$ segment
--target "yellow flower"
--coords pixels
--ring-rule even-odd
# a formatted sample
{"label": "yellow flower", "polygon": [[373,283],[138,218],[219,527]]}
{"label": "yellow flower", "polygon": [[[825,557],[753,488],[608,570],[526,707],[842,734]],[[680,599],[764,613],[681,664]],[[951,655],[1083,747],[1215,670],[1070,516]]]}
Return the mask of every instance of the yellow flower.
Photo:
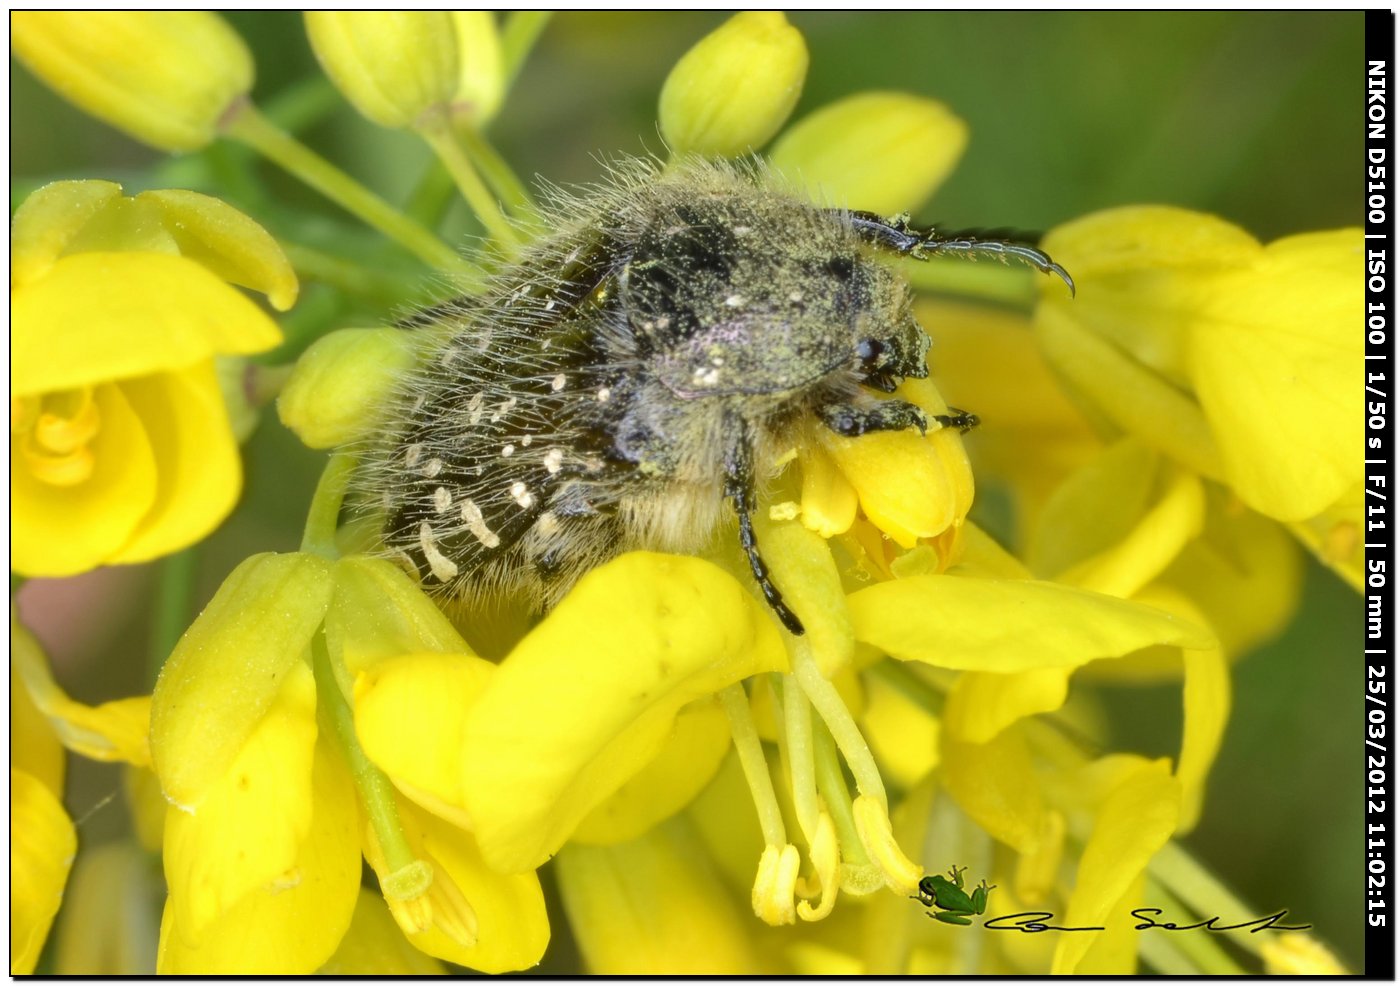
{"label": "yellow flower", "polygon": [[746,12],[735,15],[695,45],[674,65],[662,89],[658,115],[662,133],[674,153],[731,157],[750,152],[766,143],[785,122],[800,96],[809,61],[803,36],[779,12]]}
{"label": "yellow flower", "polygon": [[270,319],[227,281],[263,290],[280,309],[293,304],[296,280],[273,239],[249,219],[217,200],[185,191],[155,191],[124,199],[117,185],[105,182],[59,182],[33,193],[16,213],[12,230],[11,352],[13,569],[28,575],[69,575],[104,564],[146,561],[204,538],[231,510],[241,486],[240,462],[212,360],[219,354],[256,352],[276,345],[282,336]]}
{"label": "yellow flower", "polygon": [[253,59],[237,33],[215,14],[189,11],[88,11],[16,11],[11,18],[12,51],[30,70],[66,98],[94,116],[157,148],[172,151],[197,150],[213,141],[230,108],[250,91],[253,81]]}
{"label": "yellow flower", "polygon": [[[1243,231],[1214,217],[1165,207],[1128,207],[1088,216],[1051,233],[1044,246],[1075,274],[1080,290],[1073,304],[1048,294],[1036,313],[1036,329],[1049,360],[1114,428],[1135,434],[1195,472],[1226,484],[1252,509],[1285,523],[1308,527],[1339,504],[1356,502],[1361,483],[1361,395],[1353,386],[1362,365],[1362,338],[1352,329],[1362,314],[1362,237],[1357,229],[1294,236],[1263,246]],[[1302,539],[1355,585],[1360,583],[1359,514],[1350,511],[1329,521],[1324,531]]]}
{"label": "yellow flower", "polygon": [[536,963],[548,938],[542,897],[534,873],[500,877],[483,866],[452,782],[460,773],[460,721],[490,666],[474,656],[436,608],[393,565],[355,556],[332,562],[311,553],[254,556],[233,573],[167,661],[153,697],[152,744],[156,769],[168,801],[163,853],[170,894],[162,927],[158,969],[163,972],[312,971],[333,958],[355,916],[361,851],[376,870],[391,913],[411,945],[434,956],[495,973]]}

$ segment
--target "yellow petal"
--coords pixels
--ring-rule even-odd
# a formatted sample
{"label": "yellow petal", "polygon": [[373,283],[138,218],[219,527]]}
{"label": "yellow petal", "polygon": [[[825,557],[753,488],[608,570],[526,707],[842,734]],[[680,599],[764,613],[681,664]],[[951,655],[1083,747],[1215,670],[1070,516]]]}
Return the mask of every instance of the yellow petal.
{"label": "yellow petal", "polygon": [[415,364],[415,335],[396,328],[377,329],[342,329],[320,337],[303,353],[278,398],[278,418],[310,448],[326,448],[367,438],[380,426],[380,416],[394,386],[401,380],[403,373]]}
{"label": "yellow petal", "polygon": [[849,665],[854,655],[854,640],[840,575],[826,540],[796,522],[774,523],[760,517],[755,527],[773,582],[780,590],[786,603],[803,623],[808,641],[823,677],[833,678]]}
{"label": "yellow petal", "polygon": [[984,743],[1021,718],[1059,709],[1067,697],[1069,676],[1073,668],[1058,667],[1033,669],[1007,674],[971,671],[962,674],[949,693],[942,724],[951,736],[968,743]]}
{"label": "yellow petal", "polygon": [[158,209],[165,226],[177,243],[180,254],[196,262],[222,279],[266,295],[271,305],[279,311],[286,311],[295,303],[298,291],[296,275],[280,246],[266,230],[243,213],[217,198],[182,189],[144,191],[134,198],[139,202],[150,203]]}
{"label": "yellow petal", "polygon": [[1269,245],[1256,265],[1216,278],[1210,299],[1191,328],[1192,380],[1219,445],[1229,483],[1252,508],[1277,519],[1296,522],[1321,512],[1360,480],[1362,464],[1354,451],[1362,446],[1362,393],[1355,385],[1363,370],[1363,337],[1356,327],[1363,315],[1363,240],[1359,229],[1294,236]]}
{"label": "yellow petal", "polygon": [[1116,428],[1135,435],[1207,478],[1218,478],[1224,473],[1216,440],[1198,404],[1178,388],[1107,339],[1089,330],[1063,305],[1042,303],[1036,310],[1034,324],[1036,336],[1051,367],[1075,392],[1090,399],[1092,406]]}
{"label": "yellow petal", "polygon": [[33,972],[54,917],[62,901],[65,882],[76,851],[76,834],[73,826],[56,797],[42,782],[26,772],[12,768],[10,772],[11,792],[10,811],[11,819],[10,879],[11,926],[10,933],[11,952],[10,969],[12,975],[27,975]]}
{"label": "yellow petal", "polygon": [[[400,802],[400,815],[405,836],[417,859],[431,861],[434,874],[428,897],[435,912],[465,905],[475,922],[475,943],[465,944],[442,930],[443,914],[435,913],[433,926],[407,937],[422,952],[489,974],[528,969],[539,962],[549,941],[549,927],[540,883],[534,871],[506,876],[488,867],[472,836],[447,822]],[[366,851],[371,863],[380,869],[383,861]]]}
{"label": "yellow petal", "polygon": [[569,845],[558,855],[557,864],[561,895],[588,972],[595,975],[750,975],[765,971],[746,934],[747,917],[712,868],[692,828],[680,819],[673,819],[633,842],[607,847]]}
{"label": "yellow petal", "polygon": [[159,853],[163,843],[164,824],[168,805],[160,789],[159,780],[150,768],[127,765],[122,770],[122,790],[130,815],[137,842],[149,853]]}
{"label": "yellow petal", "polygon": [[61,576],[81,573],[104,563],[126,543],[155,500],[158,482],[157,462],[144,425],[121,389],[112,383],[94,387],[93,397],[101,425],[89,447],[94,459],[93,471],[84,482],[58,487],[37,477],[24,457],[21,439],[11,443],[12,569],[29,576]]}
{"label": "yellow petal", "polygon": [[941,102],[901,92],[866,92],[852,95],[815,111],[791,126],[774,147],[770,156],[775,167],[805,187],[820,201],[890,215],[916,209],[931,196],[956,165],[968,141],[968,127]]}
{"label": "yellow petal", "polygon": [[[1103,926],[1118,916],[1111,911],[1146,867],[1151,858],[1171,836],[1177,825],[1180,794],[1179,782],[1168,774],[1163,764],[1149,764],[1130,775],[1111,792],[1097,812],[1093,831],[1082,854],[1064,922],[1064,926]],[[1052,974],[1074,974],[1099,931],[1061,936],[1052,965]]]}
{"label": "yellow petal", "polygon": [[160,889],[149,858],[142,848],[127,840],[119,840],[92,847],[86,845],[75,861],[62,913],[56,927],[53,972],[59,976],[152,976],[155,969],[155,934],[153,904],[159,897]]}
{"label": "yellow petal", "polygon": [[188,369],[125,381],[118,385],[143,423],[157,464],[157,488],[154,503],[125,544],[108,559],[114,563],[135,563],[159,557],[199,541],[225,520],[241,493],[241,462],[212,362],[204,362]]}
{"label": "yellow petal", "polygon": [[1052,583],[933,575],[921,575],[860,590],[848,598],[857,638],[901,660],[915,660],[941,667],[1006,673],[1037,668],[1076,667],[1096,658],[1123,654],[1157,643],[1200,648],[1215,645],[1212,634],[1171,614],[1123,600]]}
{"label": "yellow petal", "polygon": [[858,501],[856,491],[845,478],[830,457],[817,445],[802,452],[801,520],[806,527],[825,539],[847,532],[855,520]]}
{"label": "yellow petal", "polygon": [[278,696],[231,761],[225,773],[210,785],[195,811],[186,812],[172,806],[166,817],[163,859],[174,918],[185,934],[199,941],[208,926],[253,890],[276,882],[293,869],[312,819],[312,761],[317,737],[315,684],[309,667],[297,664],[287,675]]}
{"label": "yellow petal", "polygon": [[1362,524],[1366,515],[1365,489],[1359,481],[1323,512],[1303,522],[1288,525],[1291,532],[1323,563],[1360,592],[1365,583],[1364,538]]}
{"label": "yellow petal", "polygon": [[353,783],[338,756],[323,742],[317,744],[309,798],[314,811],[292,867],[272,883],[251,890],[197,936],[180,926],[178,910],[168,898],[161,924],[157,969],[161,975],[306,975],[328,961],[350,924],[361,876],[356,804]]}
{"label": "yellow petal", "polygon": [[400,977],[409,976],[446,975],[448,970],[441,962],[412,946],[392,918],[381,896],[369,888],[361,887],[350,926],[334,954],[317,972],[321,975],[345,977],[352,976]]}
{"label": "yellow petal", "polygon": [[488,682],[496,666],[467,654],[417,653],[381,661],[358,676],[354,688],[354,714],[356,734],[366,754],[404,794],[423,807],[463,827],[470,827],[462,803],[463,733],[467,711]]}
{"label": "yellow petal", "polygon": [[19,59],[57,92],[87,112],[149,144],[165,150],[195,150],[213,141],[226,110],[253,85],[253,58],[235,31],[217,15],[204,12],[172,11],[87,11],[25,11],[11,18],[12,49]]}
{"label": "yellow petal", "polygon": [[1127,598],[1157,577],[1200,532],[1204,522],[1205,500],[1203,487],[1198,477],[1172,464],[1159,464],[1157,454],[1135,439],[1127,439],[1106,450],[1102,457],[1068,478],[1048,502],[1040,522],[1040,535],[1032,549],[1033,567],[1056,580],[1090,590]]}
{"label": "yellow petal", "polygon": [[1130,915],[1134,909],[1144,906],[1146,874],[1142,873],[1132,881],[1119,900],[1109,907],[1107,912],[1110,916],[1104,931],[1095,934],[1093,941],[1075,969],[1077,974],[1087,976],[1123,977],[1137,974],[1137,957],[1140,932],[1136,927],[1138,921],[1114,919],[1121,915]]}
{"label": "yellow petal", "polygon": [[674,153],[729,157],[751,152],[766,143],[786,120],[800,96],[808,65],[808,53],[802,36],[779,12],[753,11],[736,14],[690,49],[671,70],[661,92],[658,116],[663,136]]}
{"label": "yellow petal", "polygon": [[[1178,832],[1185,833],[1194,828],[1200,814],[1208,775],[1221,746],[1232,702],[1232,691],[1229,667],[1223,651],[1219,647],[1196,650],[1184,650],[1183,713],[1184,721],[1181,747],[1175,774],[1181,786],[1181,802]],[[1163,586],[1152,586],[1138,597],[1140,601],[1180,614],[1184,618],[1205,624],[1205,615],[1184,595]]]}
{"label": "yellow petal", "polygon": [[940,756],[947,788],[962,809],[982,828],[995,838],[1023,853],[1035,853],[1046,830],[1046,809],[1024,737],[1020,731],[1009,729],[987,743],[963,743],[943,732]]}
{"label": "yellow petal", "polygon": [[93,217],[121,195],[122,187],[114,182],[94,180],[53,181],[31,193],[14,213],[11,229],[11,288],[34,281],[48,271],[73,239]]}
{"label": "yellow petal", "polygon": [[52,675],[46,658],[35,638],[11,616],[12,672],[17,674],[22,684],[22,690],[38,711],[47,718],[50,729],[64,745],[90,759],[105,761],[119,760],[138,765],[149,764],[148,742],[150,699],[145,696],[108,702],[94,707],[73,701],[59,687]]}
{"label": "yellow petal", "polygon": [[305,554],[259,554],[244,561],[227,579],[181,640],[161,670],[152,700],[151,751],[167,798],[188,811],[197,807],[210,787],[219,780],[275,700],[288,673],[305,659],[312,635],[322,622],[331,593],[330,566],[321,558]]}
{"label": "yellow petal", "polygon": [[119,379],[192,366],[218,353],[256,353],[281,343],[282,336],[275,324],[249,299],[192,259],[161,254],[88,252],[66,256],[57,261],[43,278],[14,290],[11,297],[12,394],[16,396],[68,389],[110,379]]}
{"label": "yellow petal", "polygon": [[24,684],[18,665],[22,662],[47,662],[36,639],[18,622],[12,606],[11,620],[10,717],[10,749],[11,767],[26,773],[43,783],[57,799],[62,797],[65,768],[64,751],[46,717],[35,704]]}
{"label": "yellow petal", "polygon": [[934,537],[950,526],[955,518],[954,490],[951,479],[935,449],[915,431],[869,433],[858,438],[848,438],[822,429],[820,443],[859,495],[860,505],[871,522],[901,547],[910,548],[921,538]]}
{"label": "yellow petal", "polygon": [[332,666],[343,666],[352,679],[382,660],[418,652],[475,655],[442,612],[403,570],[382,558],[354,555],[339,559],[334,568],[334,592],[326,618],[326,639]]}
{"label": "yellow petal", "polygon": [[538,866],[562,845],[581,819],[657,754],[680,706],[761,671],[787,669],[787,658],[771,615],[736,581],[716,566],[698,559],[638,552],[627,554],[593,572],[510,654],[467,717],[465,798],[485,857],[495,869],[514,873]]}
{"label": "yellow petal", "polygon": [[868,705],[861,721],[861,730],[876,755],[883,777],[902,787],[911,788],[925,777],[938,763],[938,738],[941,723],[877,675],[868,675],[867,680]]}
{"label": "yellow petal", "polygon": [[702,699],[682,709],[676,717],[672,732],[656,757],[584,818],[571,837],[572,841],[586,844],[609,845],[632,840],[687,806],[714,777],[731,746],[731,736],[727,716],[713,699]]}

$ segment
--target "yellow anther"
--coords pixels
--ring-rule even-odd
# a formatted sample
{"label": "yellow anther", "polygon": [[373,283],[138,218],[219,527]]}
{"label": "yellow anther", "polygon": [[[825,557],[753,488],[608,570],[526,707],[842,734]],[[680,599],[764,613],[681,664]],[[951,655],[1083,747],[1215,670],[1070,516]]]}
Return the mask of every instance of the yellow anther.
{"label": "yellow anther", "polygon": [[777,926],[796,923],[794,897],[800,864],[800,858],[796,846],[787,844],[782,846],[770,845],[766,846],[761,857],[752,894],[752,904],[755,914],[768,925]]}
{"label": "yellow anther", "polygon": [[835,906],[842,878],[841,858],[835,825],[830,814],[823,809],[818,818],[815,837],[809,851],[809,856],[816,871],[815,886],[809,888],[803,880],[798,892],[807,897],[821,895],[817,905],[813,907],[807,900],[799,901],[796,907],[796,914],[805,921],[818,921],[828,916]]}
{"label": "yellow anther", "polygon": [[895,840],[887,811],[879,801],[868,795],[862,795],[853,802],[853,810],[857,831],[869,857],[883,871],[887,885],[900,893],[913,894],[923,874],[922,869],[905,856]]}

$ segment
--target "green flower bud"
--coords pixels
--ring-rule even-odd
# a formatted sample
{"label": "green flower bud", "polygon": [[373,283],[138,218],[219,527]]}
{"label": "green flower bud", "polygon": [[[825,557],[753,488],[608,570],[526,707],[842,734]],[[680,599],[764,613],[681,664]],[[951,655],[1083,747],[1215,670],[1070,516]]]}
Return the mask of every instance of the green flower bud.
{"label": "green flower bud", "polygon": [[453,16],[446,12],[376,11],[317,11],[304,14],[306,30],[315,55],[332,82],[362,115],[383,127],[400,128],[411,126],[432,108],[444,109],[453,98],[459,82],[458,39]]}
{"label": "green flower bud", "polygon": [[377,425],[376,411],[383,406],[389,390],[399,377],[413,362],[412,335],[395,328],[338,330],[319,339],[302,355],[278,400],[279,419],[310,448],[327,448],[368,436]]}
{"label": "green flower bud", "polygon": [[765,144],[785,122],[800,96],[808,65],[808,55],[802,35],[778,12],[746,12],[735,15],[693,47],[673,68],[661,92],[659,114],[662,133],[675,154],[692,153],[722,157],[739,156]]}
{"label": "green flower bud", "polygon": [[213,141],[229,107],[251,89],[254,73],[252,58],[238,34],[220,17],[204,11],[24,11],[11,13],[12,50],[22,63],[59,94],[88,113],[150,145],[169,151],[198,150]]}

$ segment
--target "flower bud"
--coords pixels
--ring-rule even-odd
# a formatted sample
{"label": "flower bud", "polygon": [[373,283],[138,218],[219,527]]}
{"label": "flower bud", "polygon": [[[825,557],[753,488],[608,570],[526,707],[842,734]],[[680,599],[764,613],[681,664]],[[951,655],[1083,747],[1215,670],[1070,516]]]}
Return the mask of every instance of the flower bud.
{"label": "flower bud", "polygon": [[659,114],[662,133],[674,153],[694,153],[722,157],[741,155],[765,144],[785,122],[800,96],[808,65],[808,55],[802,35],[778,12],[747,12],[737,14],[690,49],[672,69],[661,92]]}
{"label": "flower bud", "polygon": [[456,32],[458,59],[458,81],[452,104],[452,116],[480,126],[489,121],[500,107],[505,93],[505,81],[499,32],[493,14],[487,11],[450,11]]}
{"label": "flower bud", "polygon": [[238,34],[216,14],[190,11],[24,11],[11,14],[12,50],[22,63],[59,94],[88,113],[150,145],[169,151],[190,151],[205,147],[218,135],[219,124],[231,105],[250,91],[255,73],[251,56]]}
{"label": "flower bud", "polygon": [[890,215],[918,208],[953,170],[967,143],[968,129],[965,123],[938,101],[898,92],[870,92],[853,95],[815,111],[791,127],[773,148],[770,157],[776,168],[824,202]]}
{"label": "flower bud", "polygon": [[327,448],[368,436],[377,425],[377,415],[395,381],[413,364],[412,335],[397,329],[344,329],[329,334],[316,341],[299,360],[278,401],[278,416],[310,448]]}
{"label": "flower bud", "polygon": [[376,11],[317,11],[304,14],[307,33],[316,57],[336,87],[363,116],[384,127],[401,128],[414,124],[422,114],[436,107],[445,108],[454,95],[459,83],[458,33],[453,16],[446,12]]}

